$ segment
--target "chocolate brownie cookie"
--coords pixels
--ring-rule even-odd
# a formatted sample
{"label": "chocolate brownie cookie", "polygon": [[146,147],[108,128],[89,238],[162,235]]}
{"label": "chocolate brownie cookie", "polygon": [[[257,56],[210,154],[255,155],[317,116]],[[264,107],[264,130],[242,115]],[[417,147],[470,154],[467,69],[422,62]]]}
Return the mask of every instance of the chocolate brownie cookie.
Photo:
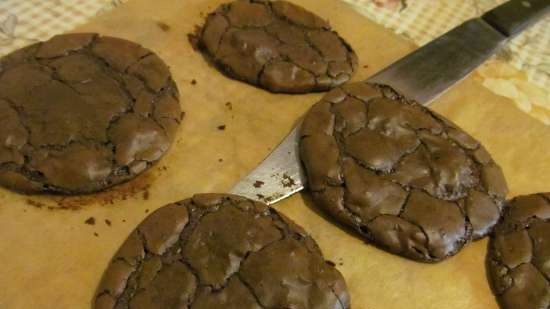
{"label": "chocolate brownie cookie", "polygon": [[94,309],[190,308],[194,309],[227,308],[251,309],[274,308],[318,309],[349,309],[349,298],[343,278],[331,264],[325,261],[315,242],[304,230],[282,215],[264,204],[233,195],[203,194],[159,209],[146,218],[130,235],[111,261],[99,285],[93,304]]}
{"label": "chocolate brownie cookie", "polygon": [[497,225],[490,241],[488,256],[489,275],[492,283],[493,290],[500,304],[503,309],[550,309],[550,193],[521,196],[512,200],[509,207],[505,211],[502,222]]}
{"label": "chocolate brownie cookie", "polygon": [[0,134],[0,184],[15,190],[28,193],[46,192],[68,194],[94,192],[130,179],[141,173],[158,160],[169,148],[182,116],[177,88],[166,65],[157,55],[139,45],[125,40],[88,33],[58,35],[48,41],[21,49],[0,59],[0,116],[2,127]]}
{"label": "chocolate brownie cookie", "polygon": [[341,222],[354,228],[361,236],[393,253],[420,261],[433,262],[442,260],[457,253],[468,241],[480,238],[489,233],[500,218],[507,190],[507,186],[501,170],[483,147],[469,135],[441,116],[414,102],[409,101],[399,96],[389,88],[370,85],[366,83],[353,83],[333,90],[311,109],[305,118],[301,130],[301,155],[307,174],[309,186],[316,205]]}
{"label": "chocolate brownie cookie", "polygon": [[205,24],[199,34],[199,42],[201,49],[218,67],[223,72],[232,77],[274,92],[303,93],[330,89],[349,80],[357,65],[357,57],[351,48],[330,26],[326,21],[301,7],[285,1],[239,0],[221,6],[208,16]]}

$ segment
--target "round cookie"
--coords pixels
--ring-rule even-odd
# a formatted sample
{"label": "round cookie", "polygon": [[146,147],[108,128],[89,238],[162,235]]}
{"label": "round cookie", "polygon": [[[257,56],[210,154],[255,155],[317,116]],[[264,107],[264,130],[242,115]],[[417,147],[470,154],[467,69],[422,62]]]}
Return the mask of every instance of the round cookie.
{"label": "round cookie", "polygon": [[221,71],[232,77],[274,92],[293,93],[305,93],[315,91],[324,91],[344,83],[349,80],[357,66],[357,57],[351,48],[330,26],[326,21],[301,7],[285,1],[238,0],[221,6],[209,15],[199,34],[199,47],[217,66]]}
{"label": "round cookie", "polygon": [[0,185],[26,193],[39,193],[43,192],[69,194],[94,192],[133,178],[151,166],[168,150],[183,115],[180,108],[178,90],[165,63],[151,51],[129,41],[90,33],[57,35],[48,41],[35,44],[17,51],[0,59],[0,118],[3,125],[0,134]]}
{"label": "round cookie", "polygon": [[505,211],[502,221],[496,226],[489,245],[488,260],[489,275],[493,290],[500,304],[502,309],[537,309],[550,308],[550,193],[521,196],[513,199]]}
{"label": "round cookie", "polygon": [[305,231],[290,220],[264,204],[233,195],[203,194],[186,200],[160,208],[149,216],[133,231],[114,256],[102,278],[93,301],[93,309],[114,309],[181,308],[203,309],[218,308],[260,309],[265,308],[332,309],[349,309],[349,296],[343,278],[330,262],[325,261],[320,250],[313,239]]}
{"label": "round cookie", "polygon": [[447,120],[417,103],[407,101],[388,88],[375,86],[364,83],[354,83],[332,90],[308,112],[302,124],[300,151],[315,204],[341,222],[353,228],[364,238],[393,253],[419,261],[434,262],[442,260],[457,253],[467,242],[487,235],[500,218],[507,190],[507,186],[501,170],[482,146],[466,133]]}

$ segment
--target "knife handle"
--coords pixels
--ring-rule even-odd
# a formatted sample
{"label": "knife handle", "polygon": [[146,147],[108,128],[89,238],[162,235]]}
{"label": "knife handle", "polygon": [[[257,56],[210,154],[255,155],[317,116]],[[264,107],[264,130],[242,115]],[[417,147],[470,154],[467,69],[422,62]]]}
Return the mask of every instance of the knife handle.
{"label": "knife handle", "polygon": [[481,18],[500,32],[508,37],[513,37],[515,36],[536,22],[547,13],[550,12],[550,0],[511,0],[484,14]]}

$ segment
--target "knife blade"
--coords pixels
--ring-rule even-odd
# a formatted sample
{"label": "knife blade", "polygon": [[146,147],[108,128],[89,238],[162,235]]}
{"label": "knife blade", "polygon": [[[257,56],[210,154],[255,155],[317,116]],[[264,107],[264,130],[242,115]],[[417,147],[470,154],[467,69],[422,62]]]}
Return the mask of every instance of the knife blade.
{"label": "knife blade", "polygon": [[[467,21],[394,63],[368,79],[369,83],[388,85],[405,97],[426,105],[464,78],[494,54],[509,40],[539,20],[550,11],[550,0],[510,0],[479,17]],[[230,193],[261,201],[269,205],[273,204],[302,190],[306,185],[306,177],[299,157],[300,129],[300,121],[277,147],[251,172],[230,190]]]}

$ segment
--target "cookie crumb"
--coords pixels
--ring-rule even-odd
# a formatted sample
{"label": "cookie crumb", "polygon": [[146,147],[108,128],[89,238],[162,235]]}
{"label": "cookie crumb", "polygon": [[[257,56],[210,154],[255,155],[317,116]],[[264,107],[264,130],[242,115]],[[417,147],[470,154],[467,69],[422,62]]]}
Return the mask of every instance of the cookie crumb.
{"label": "cookie crumb", "polygon": [[145,209],[145,213],[149,213],[150,210],[149,209]]}
{"label": "cookie crumb", "polygon": [[126,219],[122,219],[122,222],[125,223],[126,221]]}
{"label": "cookie crumb", "polygon": [[95,225],[95,219],[94,217],[90,217],[83,223],[90,225]]}
{"label": "cookie crumb", "polygon": [[296,183],[294,179],[285,173],[283,176],[283,180],[281,182],[283,186],[284,187],[289,188],[287,187],[292,187],[297,184]]}
{"label": "cookie crumb", "polygon": [[264,185],[264,182],[259,180],[258,180],[252,185],[256,188],[259,188]]}
{"label": "cookie crumb", "polygon": [[226,125],[219,125],[217,128],[217,129],[222,131],[226,129]]}
{"label": "cookie crumb", "polygon": [[220,161],[220,163],[224,161],[223,158],[219,158],[218,161],[219,163]]}
{"label": "cookie crumb", "polygon": [[190,85],[196,85],[197,83],[198,82],[194,79],[192,79],[190,83],[192,84]]}
{"label": "cookie crumb", "polygon": [[45,206],[43,203],[29,199],[28,200],[27,198],[26,203],[29,205],[40,209]]}
{"label": "cookie crumb", "polygon": [[228,110],[232,110],[233,108],[232,103],[228,101],[228,102],[225,103],[225,107],[226,106]]}
{"label": "cookie crumb", "polygon": [[170,26],[167,24],[163,22],[159,21],[158,23],[157,21],[157,25],[162,31],[167,32],[169,32],[171,30],[171,26]]}
{"label": "cookie crumb", "polygon": [[191,33],[187,34],[187,37],[190,44],[195,51],[200,51],[200,41],[199,37],[196,33],[200,33],[200,27],[196,26],[195,28],[197,29],[198,28],[197,32],[195,33]]}
{"label": "cookie crumb", "polygon": [[106,219],[105,218],[105,223],[107,226],[111,226],[112,224],[110,220]]}
{"label": "cookie crumb", "polygon": [[368,69],[370,67],[367,65],[363,65],[364,70],[365,69]]}
{"label": "cookie crumb", "polygon": [[97,232],[93,232],[95,233],[93,234],[96,238],[97,237],[99,236]]}
{"label": "cookie crumb", "polygon": [[334,267],[337,265],[333,262],[329,260],[327,260],[326,263],[331,266]]}

